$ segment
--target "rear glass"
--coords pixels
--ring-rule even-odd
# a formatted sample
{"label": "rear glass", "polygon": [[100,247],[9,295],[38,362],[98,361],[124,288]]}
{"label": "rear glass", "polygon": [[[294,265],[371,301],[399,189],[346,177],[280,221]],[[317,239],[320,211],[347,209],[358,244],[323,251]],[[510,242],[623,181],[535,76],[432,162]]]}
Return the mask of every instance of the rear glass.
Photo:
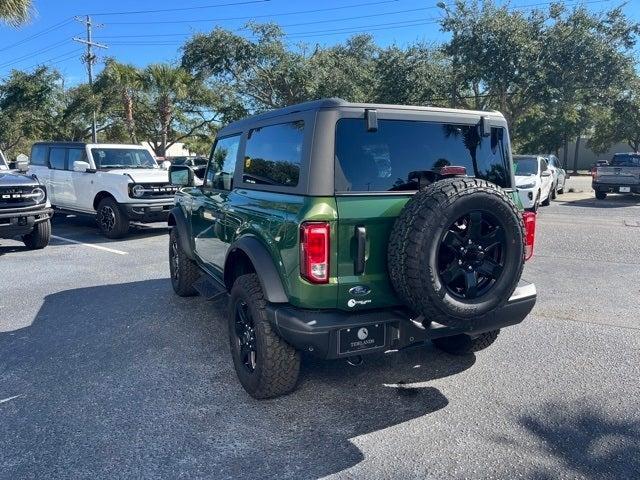
{"label": "rear glass", "polygon": [[336,191],[354,192],[373,191],[398,191],[419,189],[415,172],[438,172],[444,166],[461,166],[466,168],[467,175],[485,179],[503,187],[510,186],[510,174],[507,166],[504,128],[491,128],[491,134],[486,137],[480,136],[478,127],[474,125],[398,120],[378,120],[378,131],[368,132],[364,119],[340,119],[336,127],[336,160],[335,183]]}
{"label": "rear glass", "polygon": [[615,154],[611,162],[611,165],[616,166],[631,166],[635,167],[640,166],[640,154]]}

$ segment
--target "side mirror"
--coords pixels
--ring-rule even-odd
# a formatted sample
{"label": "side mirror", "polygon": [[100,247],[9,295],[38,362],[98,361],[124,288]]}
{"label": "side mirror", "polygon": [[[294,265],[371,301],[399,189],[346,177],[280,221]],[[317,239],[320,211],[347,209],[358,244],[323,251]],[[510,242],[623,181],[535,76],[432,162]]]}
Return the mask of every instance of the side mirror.
{"label": "side mirror", "polygon": [[82,161],[74,161],[73,164],[73,171],[76,172],[86,172],[91,169],[90,168],[90,164],[88,162]]}
{"label": "side mirror", "polygon": [[161,168],[168,171],[171,166],[172,165],[170,161],[166,160],[162,162],[161,167]]}
{"label": "side mirror", "polygon": [[194,186],[194,173],[191,167],[184,165],[171,165],[168,170],[169,170],[169,184],[176,186]]}
{"label": "side mirror", "polygon": [[21,154],[16,158],[15,167],[18,171],[22,173],[26,173],[29,169],[29,165],[28,158],[26,155]]}

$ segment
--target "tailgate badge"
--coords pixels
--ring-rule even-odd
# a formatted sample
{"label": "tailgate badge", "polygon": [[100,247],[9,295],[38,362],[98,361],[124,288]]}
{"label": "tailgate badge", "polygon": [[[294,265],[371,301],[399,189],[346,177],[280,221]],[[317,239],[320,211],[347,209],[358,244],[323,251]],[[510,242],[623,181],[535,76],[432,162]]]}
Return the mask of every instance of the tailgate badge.
{"label": "tailgate badge", "polygon": [[354,296],[360,297],[368,295],[371,291],[372,290],[368,287],[363,285],[358,285],[349,289],[349,293]]}

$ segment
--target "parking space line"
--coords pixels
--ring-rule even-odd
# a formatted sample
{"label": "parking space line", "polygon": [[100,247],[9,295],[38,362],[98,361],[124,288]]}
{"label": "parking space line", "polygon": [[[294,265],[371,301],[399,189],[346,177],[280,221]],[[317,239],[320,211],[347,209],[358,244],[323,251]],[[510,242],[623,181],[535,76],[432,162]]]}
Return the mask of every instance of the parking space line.
{"label": "parking space line", "polygon": [[66,242],[80,245],[108,252],[121,255],[126,255],[129,253],[123,251],[97,245],[90,244],[66,238],[54,235],[51,235],[51,239],[52,238]]}

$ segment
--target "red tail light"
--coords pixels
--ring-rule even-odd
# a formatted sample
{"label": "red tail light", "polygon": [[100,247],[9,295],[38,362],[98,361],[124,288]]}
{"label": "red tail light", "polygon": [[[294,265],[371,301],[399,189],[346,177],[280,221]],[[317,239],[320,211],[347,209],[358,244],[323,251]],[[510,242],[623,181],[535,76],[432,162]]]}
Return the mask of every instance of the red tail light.
{"label": "red tail light", "polygon": [[523,217],[525,229],[525,261],[529,260],[533,256],[535,239],[536,213],[532,212],[524,212]]}
{"label": "red tail light", "polygon": [[329,277],[329,248],[330,226],[329,222],[304,222],[300,228],[300,241],[301,275],[307,280],[312,283],[319,284],[328,283]]}
{"label": "red tail light", "polygon": [[461,166],[445,166],[440,169],[440,175],[444,176],[446,175],[465,176],[467,175],[466,168]]}

